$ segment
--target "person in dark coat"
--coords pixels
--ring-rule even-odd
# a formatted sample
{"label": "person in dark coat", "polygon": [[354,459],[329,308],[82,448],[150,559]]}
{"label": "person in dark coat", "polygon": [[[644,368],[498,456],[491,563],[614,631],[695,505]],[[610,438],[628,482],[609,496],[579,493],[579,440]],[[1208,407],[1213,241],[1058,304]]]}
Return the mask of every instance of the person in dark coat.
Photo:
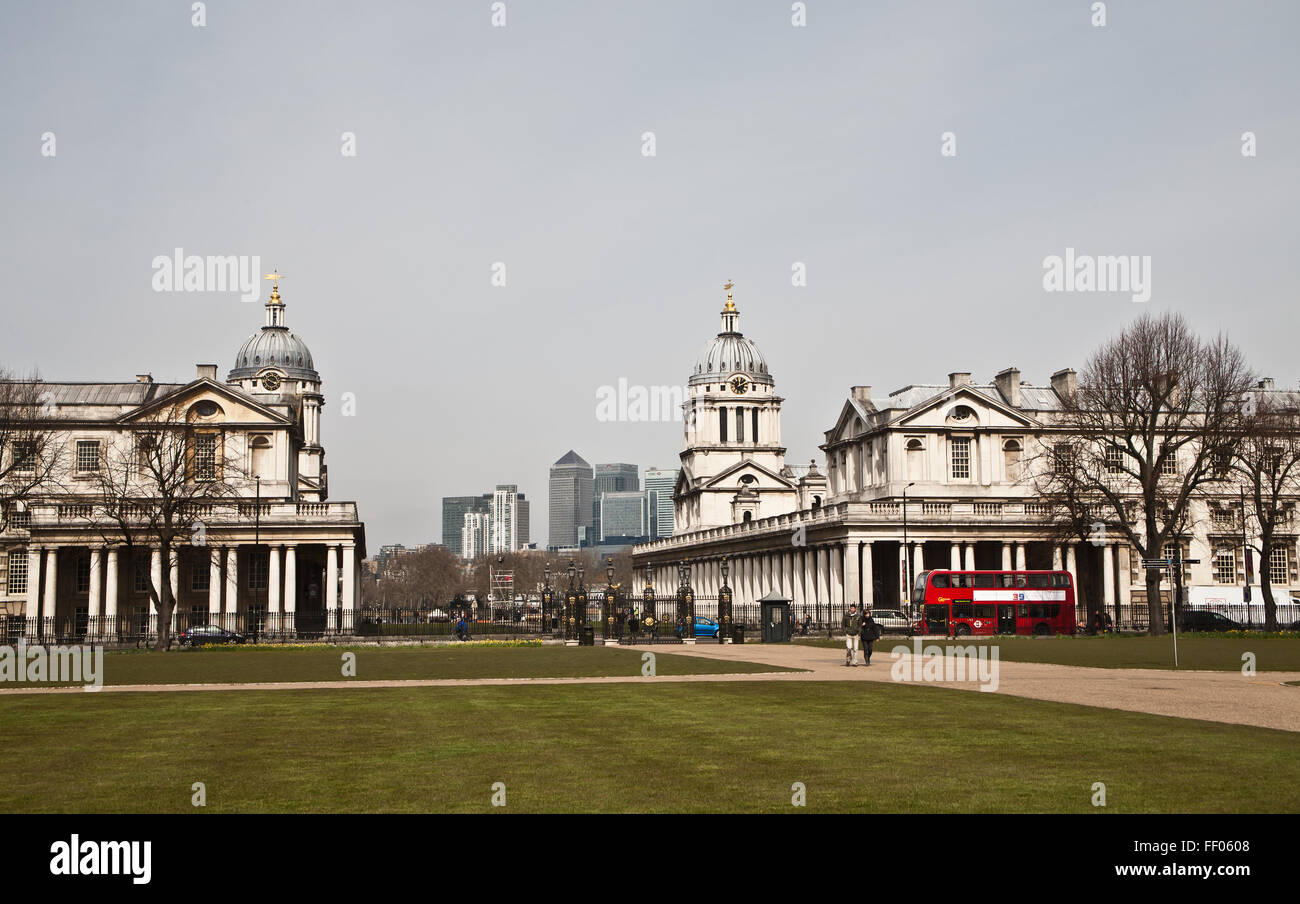
{"label": "person in dark coat", "polygon": [[874,642],[881,636],[882,632],[878,624],[874,621],[870,609],[864,608],[861,626],[861,645],[864,653],[865,665],[870,665]]}

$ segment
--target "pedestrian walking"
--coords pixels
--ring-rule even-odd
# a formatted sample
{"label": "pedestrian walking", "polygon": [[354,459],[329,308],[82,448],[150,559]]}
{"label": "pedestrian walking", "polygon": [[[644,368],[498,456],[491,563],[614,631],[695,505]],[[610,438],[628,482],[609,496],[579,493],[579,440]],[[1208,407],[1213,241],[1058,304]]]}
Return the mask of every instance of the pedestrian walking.
{"label": "pedestrian walking", "polygon": [[844,633],[846,645],[846,666],[856,666],[860,643],[860,637],[862,626],[862,620],[856,609],[856,606],[851,604],[848,610],[842,618],[842,628]]}
{"label": "pedestrian walking", "polygon": [[870,665],[874,642],[882,636],[882,630],[872,617],[871,610],[864,606],[861,628],[861,643],[864,656],[865,665]]}

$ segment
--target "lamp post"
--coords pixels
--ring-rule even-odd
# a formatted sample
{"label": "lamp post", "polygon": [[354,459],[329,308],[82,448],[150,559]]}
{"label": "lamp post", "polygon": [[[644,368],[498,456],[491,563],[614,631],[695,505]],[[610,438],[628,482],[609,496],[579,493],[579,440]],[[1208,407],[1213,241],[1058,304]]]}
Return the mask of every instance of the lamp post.
{"label": "lamp post", "polygon": [[[911,610],[911,601],[910,596],[913,578],[912,573],[912,565],[910,545],[908,541],[907,498],[907,490],[916,485],[914,481],[903,488],[902,502],[903,536],[905,564],[905,573],[903,596],[905,608]],[[911,615],[910,611],[906,614],[910,621]]]}
{"label": "lamp post", "polygon": [[552,589],[550,585],[551,575],[551,565],[548,561],[544,568],[544,581],[541,594],[542,610],[542,620],[541,631],[546,634],[552,630],[551,618],[552,600]]}
{"label": "lamp post", "polygon": [[728,557],[724,556],[721,560],[721,574],[722,584],[719,590],[719,607],[718,616],[719,626],[718,643],[732,643],[732,591],[728,584],[729,568]]}
{"label": "lamp post", "polygon": [[643,594],[643,611],[642,620],[652,643],[654,639],[657,620],[655,593],[652,580],[653,569],[648,563],[645,567],[645,576],[646,582]]}
{"label": "lamp post", "polygon": [[577,569],[578,585],[576,595],[575,614],[577,619],[578,637],[580,641],[587,627],[587,594],[585,586],[585,566],[579,565]]}
{"label": "lamp post", "polygon": [[603,597],[603,613],[605,625],[605,643],[609,644],[611,640],[617,642],[616,619],[616,595],[613,581],[614,571],[612,556],[607,556],[606,570],[607,584]]}
{"label": "lamp post", "polygon": [[576,634],[576,602],[577,598],[574,585],[575,567],[572,557],[567,568],[568,582],[564,617],[565,623],[565,636],[566,642],[575,642],[579,639]]}

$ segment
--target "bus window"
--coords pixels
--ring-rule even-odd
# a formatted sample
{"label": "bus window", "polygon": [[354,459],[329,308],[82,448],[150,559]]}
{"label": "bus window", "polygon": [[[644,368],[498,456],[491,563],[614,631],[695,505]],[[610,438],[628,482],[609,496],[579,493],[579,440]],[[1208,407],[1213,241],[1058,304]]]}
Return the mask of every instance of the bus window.
{"label": "bus window", "polygon": [[974,617],[983,619],[987,618],[990,619],[995,616],[995,604],[974,604],[973,609]]}
{"label": "bus window", "polygon": [[950,584],[948,575],[944,574],[935,574],[932,579],[931,585],[936,588],[948,588]]}
{"label": "bus window", "polygon": [[951,574],[951,586],[954,588],[963,588],[967,586],[966,579],[966,575],[957,573]]}
{"label": "bus window", "polygon": [[1029,606],[1026,604],[1021,604],[1018,608],[1018,614],[1020,618],[1024,618],[1029,617]]}
{"label": "bus window", "polygon": [[999,581],[999,586],[1006,588],[1010,588],[1014,586],[1014,574],[1003,572],[998,575]]}
{"label": "bus window", "polygon": [[1016,574],[1015,577],[1016,583],[1016,587],[1021,588],[1026,587],[1026,575],[1022,574]]}
{"label": "bus window", "polygon": [[1060,604],[1054,603],[1052,604],[1048,604],[1044,607],[1046,611],[1046,617],[1055,618],[1059,617],[1060,613]]}
{"label": "bus window", "polygon": [[925,619],[931,631],[946,632],[948,620],[948,605],[940,605],[930,604],[925,606]]}
{"label": "bus window", "polygon": [[1049,586],[1049,575],[1045,574],[1030,574],[1028,577],[1028,586],[1031,588],[1045,588]]}
{"label": "bus window", "polygon": [[952,604],[952,614],[953,618],[973,618],[971,601],[960,601],[954,600]]}
{"label": "bus window", "polygon": [[979,588],[993,588],[995,585],[995,575],[991,573],[978,573],[974,575],[974,587]]}
{"label": "bus window", "polygon": [[1052,575],[1052,586],[1057,587],[1068,588],[1070,585],[1070,575],[1067,573],[1060,573]]}

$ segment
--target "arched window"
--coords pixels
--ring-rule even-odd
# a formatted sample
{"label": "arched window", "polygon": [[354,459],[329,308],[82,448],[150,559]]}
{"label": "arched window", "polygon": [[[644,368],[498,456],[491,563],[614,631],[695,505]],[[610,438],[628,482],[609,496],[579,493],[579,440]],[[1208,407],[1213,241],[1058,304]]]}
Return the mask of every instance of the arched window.
{"label": "arched window", "polygon": [[743,522],[748,523],[752,521],[752,513],[746,510],[743,514]]}
{"label": "arched window", "polygon": [[1021,477],[1022,447],[1018,440],[1011,439],[1004,442],[1003,446],[1004,462],[1004,471],[1008,480],[1017,480]]}
{"label": "arched window", "polygon": [[923,477],[924,465],[924,445],[920,439],[915,438],[908,441],[906,445],[907,475],[909,479],[918,480]]}
{"label": "arched window", "polygon": [[270,440],[266,435],[257,435],[251,439],[251,456],[252,476],[267,479],[274,478],[274,469],[273,452]]}

